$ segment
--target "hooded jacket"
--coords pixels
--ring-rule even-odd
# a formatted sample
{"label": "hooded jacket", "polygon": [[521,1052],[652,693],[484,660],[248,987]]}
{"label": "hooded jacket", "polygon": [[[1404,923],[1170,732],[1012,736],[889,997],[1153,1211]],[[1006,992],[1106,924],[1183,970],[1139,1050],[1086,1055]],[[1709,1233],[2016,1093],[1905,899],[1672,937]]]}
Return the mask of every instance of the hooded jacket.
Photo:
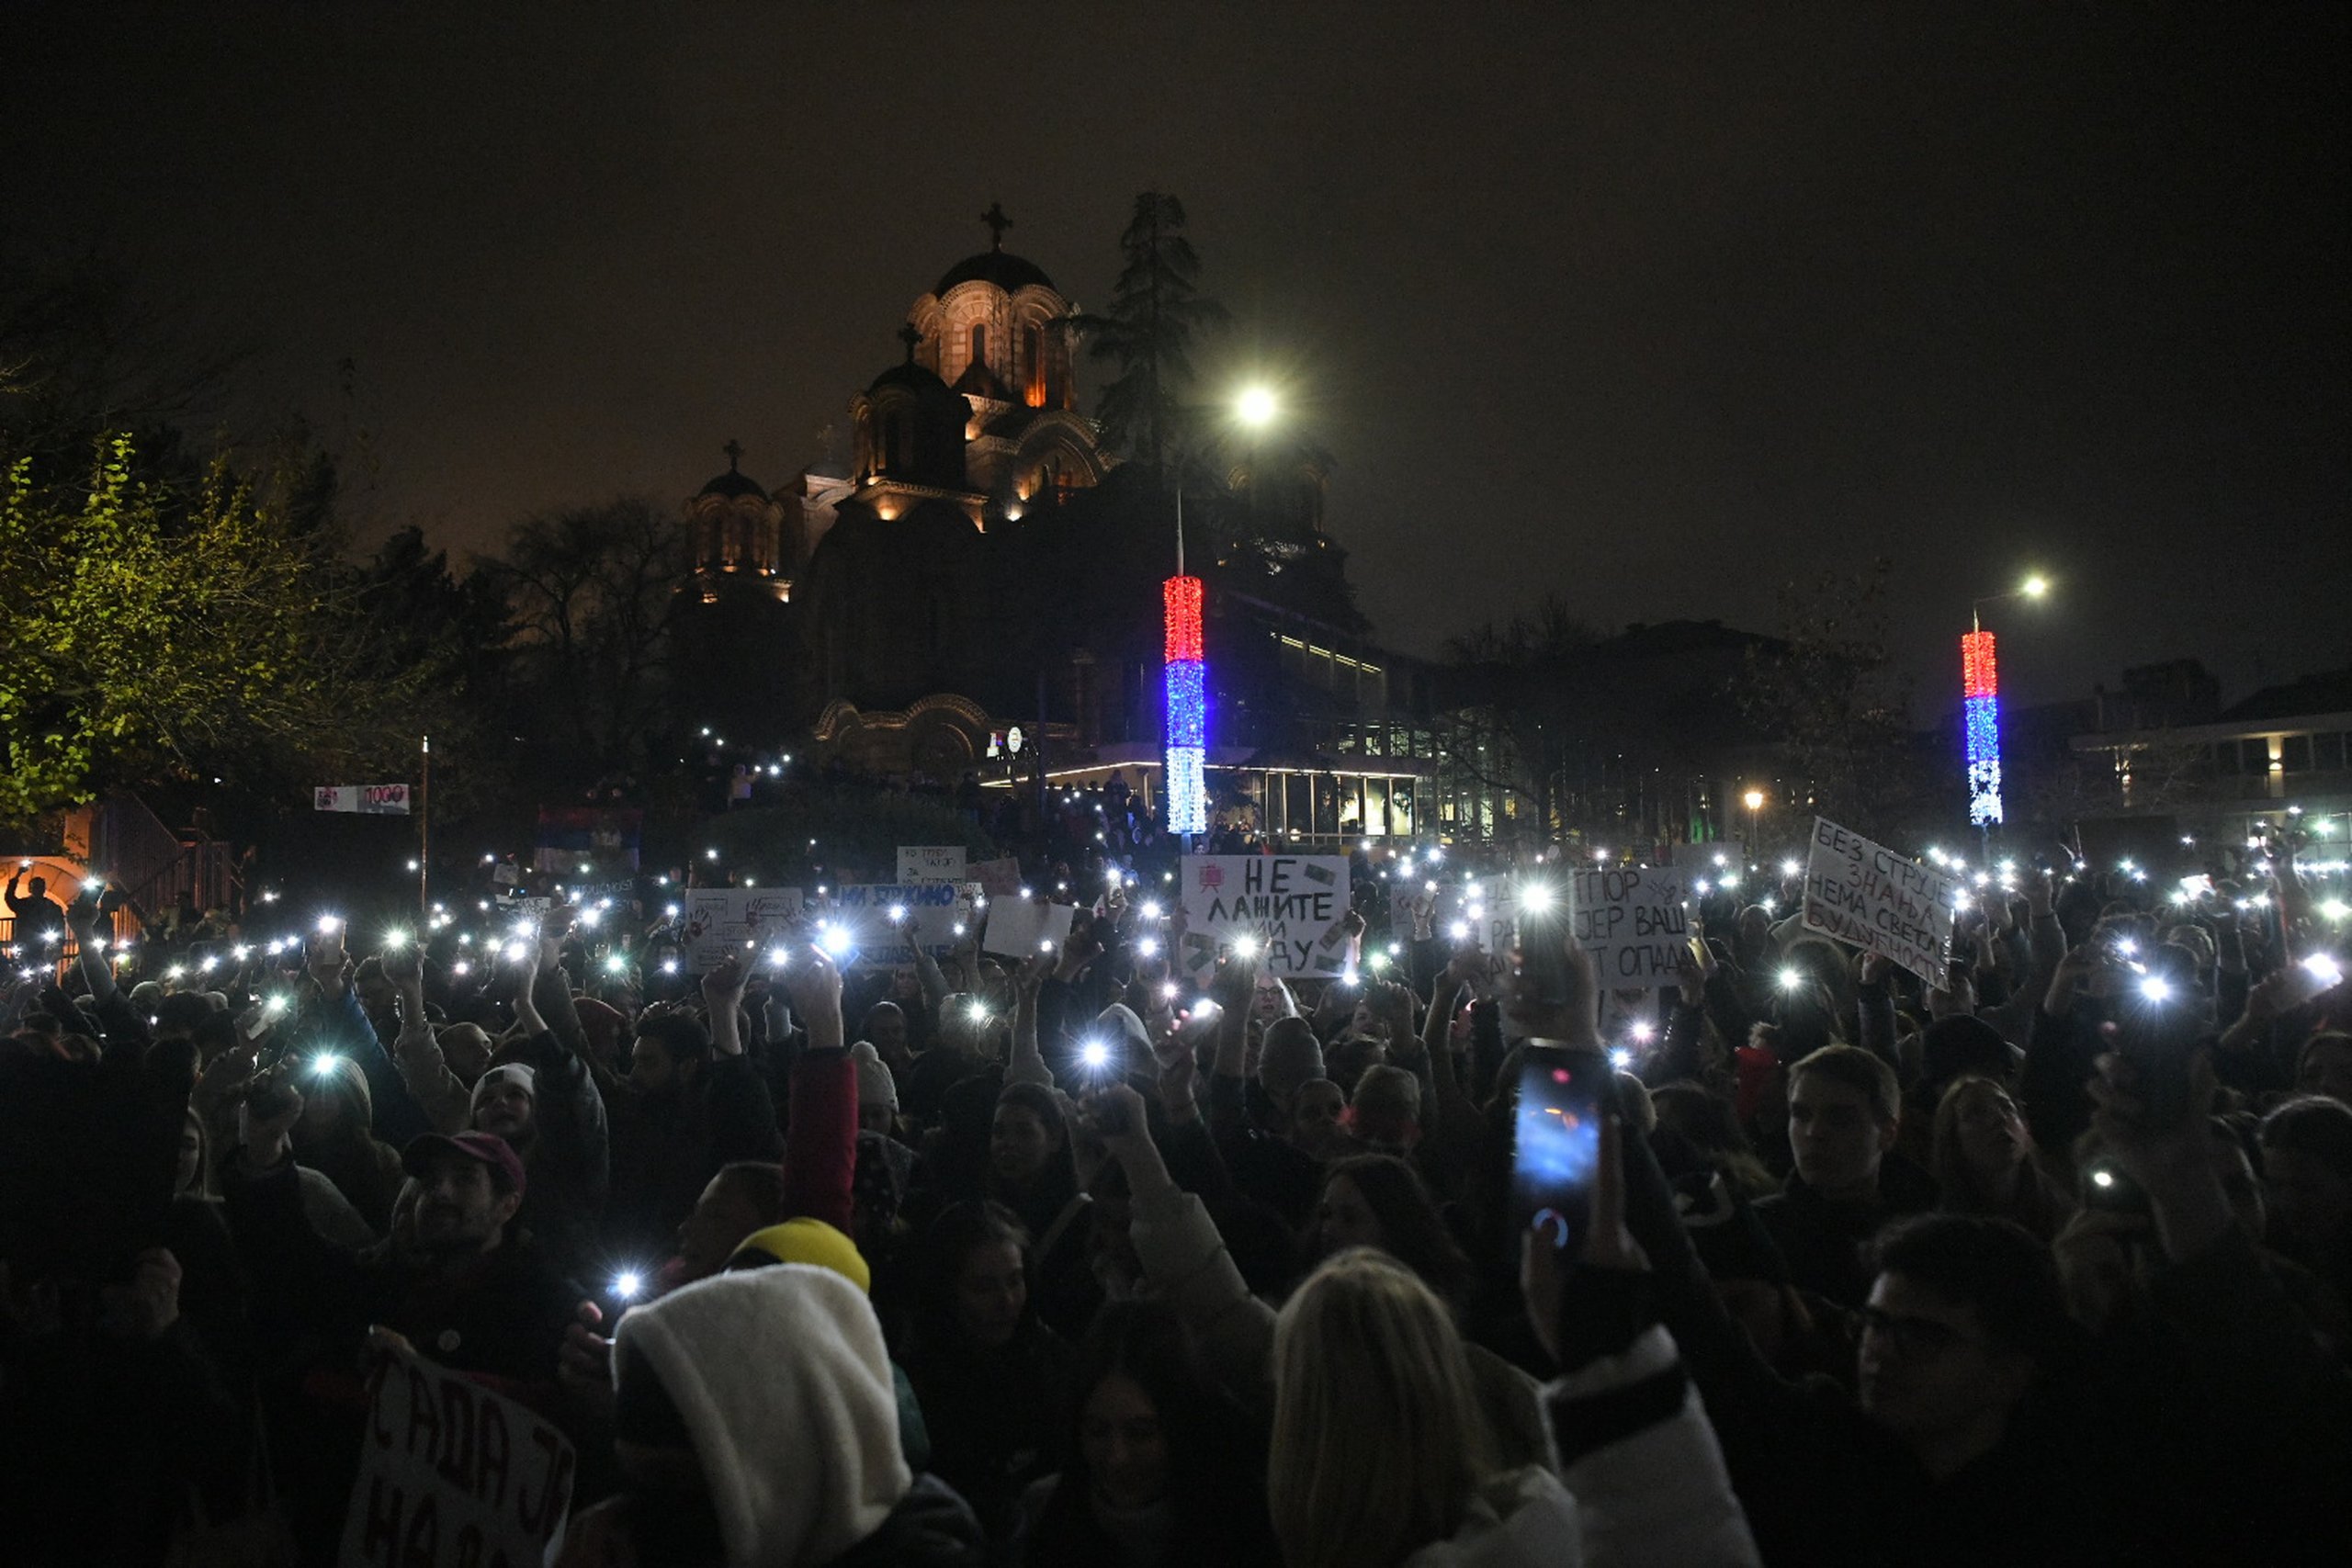
{"label": "hooded jacket", "polygon": [[636,1354],[649,1363],[692,1439],[717,1516],[727,1563],[744,1568],[831,1562],[879,1532],[914,1489],[914,1479],[899,1450],[895,1384],[879,1325],[864,1293],[837,1272],[808,1265],[782,1264],[705,1280],[623,1315],[616,1329],[616,1368]]}

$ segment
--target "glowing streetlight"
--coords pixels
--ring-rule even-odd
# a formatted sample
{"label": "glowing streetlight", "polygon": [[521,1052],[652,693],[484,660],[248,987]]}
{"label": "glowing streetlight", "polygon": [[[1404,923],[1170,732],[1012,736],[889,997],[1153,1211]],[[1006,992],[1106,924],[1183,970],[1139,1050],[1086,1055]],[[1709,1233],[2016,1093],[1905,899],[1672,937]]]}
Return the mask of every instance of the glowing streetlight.
{"label": "glowing streetlight", "polygon": [[1278,414],[1278,402],[1272,389],[1262,385],[1251,385],[1241,391],[1236,400],[1235,410],[1237,418],[1246,426],[1261,430],[1272,423]]}

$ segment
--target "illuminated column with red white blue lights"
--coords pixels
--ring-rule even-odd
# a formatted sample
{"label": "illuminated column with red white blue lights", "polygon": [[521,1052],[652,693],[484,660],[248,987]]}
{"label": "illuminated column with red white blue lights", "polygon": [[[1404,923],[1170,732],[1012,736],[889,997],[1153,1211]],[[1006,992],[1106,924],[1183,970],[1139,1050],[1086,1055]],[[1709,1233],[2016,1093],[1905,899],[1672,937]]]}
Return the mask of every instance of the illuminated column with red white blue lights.
{"label": "illuminated column with red white blue lights", "polygon": [[1197,834],[1207,832],[1207,800],[1204,777],[1207,703],[1203,634],[1204,585],[1198,577],[1178,575],[1164,581],[1165,786],[1168,830],[1175,834]]}
{"label": "illuminated column with red white blue lights", "polygon": [[1979,629],[1962,637],[1964,709],[1964,739],[1972,825],[1985,827],[2003,822],[1998,707],[1998,683],[1994,634]]}

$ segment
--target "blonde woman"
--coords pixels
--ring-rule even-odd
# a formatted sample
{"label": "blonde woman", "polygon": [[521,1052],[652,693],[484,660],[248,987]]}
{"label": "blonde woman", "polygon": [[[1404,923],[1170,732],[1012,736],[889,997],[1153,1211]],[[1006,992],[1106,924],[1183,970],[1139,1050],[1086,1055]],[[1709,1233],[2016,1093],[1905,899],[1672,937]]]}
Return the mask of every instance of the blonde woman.
{"label": "blonde woman", "polygon": [[1541,1562],[1568,1568],[1585,1564],[1750,1564],[1758,1558],[1704,1414],[1685,1381],[1671,1337],[1634,1312],[1646,1259],[1623,1232],[1620,1144],[1613,1118],[1605,1134],[1591,1229],[1574,1283],[1547,1243],[1532,1241],[1523,1281],[1532,1326],[1566,1371],[1545,1392],[1563,1461],[1558,1477],[1542,1466],[1506,1467],[1497,1458],[1462,1344],[1446,1306],[1408,1268],[1371,1248],[1349,1249],[1326,1261],[1277,1316],[1273,1353],[1275,1408],[1268,1482],[1271,1512],[1289,1568],[1445,1568]]}

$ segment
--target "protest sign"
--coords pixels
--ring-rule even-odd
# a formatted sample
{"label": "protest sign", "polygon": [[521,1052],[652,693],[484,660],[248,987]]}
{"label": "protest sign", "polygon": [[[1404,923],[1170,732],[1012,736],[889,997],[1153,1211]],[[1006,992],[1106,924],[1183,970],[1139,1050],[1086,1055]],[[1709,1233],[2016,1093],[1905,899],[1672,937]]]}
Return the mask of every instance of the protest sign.
{"label": "protest sign", "polygon": [[1022,875],[1019,863],[1016,857],[1004,857],[975,863],[969,867],[969,876],[989,898],[1016,896],[1022,885]]}
{"label": "protest sign", "polygon": [[1040,903],[1015,897],[990,898],[982,946],[985,953],[1024,959],[1046,951],[1058,951],[1070,933],[1076,912],[1075,906]]}
{"label": "protest sign", "polygon": [[1803,926],[1886,957],[1939,988],[1949,983],[1946,969],[1961,878],[1914,861],[1820,818],[1815,819],[1804,896]]}
{"label": "protest sign", "polygon": [[1624,865],[1573,872],[1570,905],[1573,933],[1590,953],[1600,983],[1605,990],[1654,990],[1676,983],[1677,957],[1689,953],[1688,870],[1684,868]]}
{"label": "protest sign", "polygon": [[408,815],[411,809],[409,786],[404,784],[369,785],[320,786],[314,789],[314,809],[320,811],[382,815]]}
{"label": "protest sign", "polygon": [[902,846],[898,847],[897,881],[901,884],[933,882],[961,883],[967,880],[967,852],[963,845],[925,846]]}
{"label": "protest sign", "polygon": [[684,902],[684,941],[690,968],[696,973],[707,973],[729,953],[741,958],[755,953],[779,933],[785,922],[804,909],[801,890],[796,887],[771,888],[695,888],[685,891]]}
{"label": "protest sign", "polygon": [[[935,959],[944,957],[960,939],[955,928],[968,925],[974,917],[975,888],[967,884],[942,882],[904,883],[847,886],[835,888],[815,918],[844,926],[854,942],[851,962],[857,966],[914,964],[917,944]],[[912,922],[912,942],[902,941],[890,926],[890,911],[903,907]]]}
{"label": "protest sign", "polygon": [[350,1498],[338,1561],[344,1568],[487,1568],[490,1564],[537,1565],[556,1557],[561,1549],[576,1471],[576,1453],[560,1430],[523,1405],[424,1359],[380,1333],[371,1337],[374,1360],[360,1466]]}
{"label": "protest sign", "polygon": [[1213,963],[1218,947],[1250,940],[1257,943],[1259,962],[1272,974],[1296,976],[1337,976],[1345,969],[1347,943],[1340,923],[1352,907],[1349,863],[1345,856],[1259,855],[1191,855],[1181,860],[1181,895],[1186,920],[1182,960],[1187,970],[1199,971]]}

